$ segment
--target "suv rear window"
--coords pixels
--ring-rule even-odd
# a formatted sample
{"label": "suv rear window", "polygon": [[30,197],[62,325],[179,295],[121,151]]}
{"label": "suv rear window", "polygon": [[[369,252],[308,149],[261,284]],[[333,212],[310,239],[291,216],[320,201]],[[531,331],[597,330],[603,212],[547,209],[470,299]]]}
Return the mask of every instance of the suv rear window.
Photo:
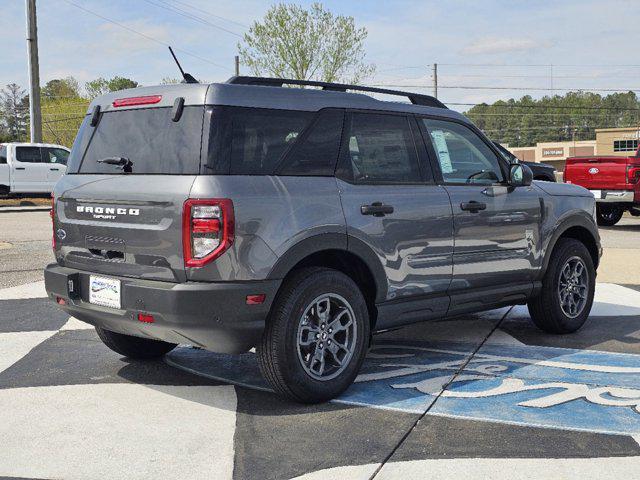
{"label": "suv rear window", "polygon": [[204,106],[187,106],[178,122],[172,121],[172,108],[137,109],[103,112],[96,128],[89,125],[90,117],[85,118],[76,138],[69,161],[69,172],[85,174],[113,174],[124,173],[118,166],[98,162],[98,160],[113,157],[121,157],[129,159],[133,164],[131,174],[198,174],[200,166],[201,138]]}

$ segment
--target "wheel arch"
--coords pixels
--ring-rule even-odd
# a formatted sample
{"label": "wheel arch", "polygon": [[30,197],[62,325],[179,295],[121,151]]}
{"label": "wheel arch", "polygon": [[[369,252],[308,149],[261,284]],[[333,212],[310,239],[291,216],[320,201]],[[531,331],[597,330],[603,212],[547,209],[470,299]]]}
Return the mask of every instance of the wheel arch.
{"label": "wheel arch", "polygon": [[335,269],[345,274],[354,280],[361,288],[371,315],[372,325],[375,325],[376,313],[375,304],[384,300],[387,293],[387,280],[382,264],[371,248],[360,240],[345,234],[320,234],[300,241],[279,258],[267,278],[278,279],[284,279],[295,270],[302,267],[315,266],[321,266]]}
{"label": "wheel arch", "polygon": [[597,228],[592,219],[585,215],[574,215],[565,219],[558,224],[553,233],[545,251],[543,263],[539,278],[542,279],[548,267],[552,253],[557,243],[560,238],[573,238],[582,242],[588,250],[593,261],[594,267],[597,268],[599,263],[601,251],[601,247]]}

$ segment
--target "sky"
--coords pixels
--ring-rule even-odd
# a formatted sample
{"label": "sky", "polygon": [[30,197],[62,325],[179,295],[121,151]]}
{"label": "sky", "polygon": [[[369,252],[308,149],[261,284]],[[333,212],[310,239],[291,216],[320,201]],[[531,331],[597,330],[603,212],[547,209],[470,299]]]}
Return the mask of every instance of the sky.
{"label": "sky", "polygon": [[[564,1],[528,0],[371,1],[367,0],[330,0],[322,3],[335,14],[353,16],[357,26],[368,28],[365,46],[367,60],[376,65],[376,74],[365,83],[375,85],[387,85],[432,94],[432,64],[438,63],[439,98],[460,110],[467,110],[469,104],[519,97],[526,94],[538,97],[571,89],[604,89],[597,93],[608,94],[607,89],[633,90],[640,94],[640,27],[640,0],[568,0]],[[232,75],[238,40],[253,22],[260,19],[273,2],[254,0],[37,0],[41,83],[72,74],[81,84],[98,77],[125,76],[147,85],[158,84],[163,77],[179,77],[165,44],[170,44],[175,48],[185,70],[206,81],[223,81]],[[21,0],[0,0],[0,86],[14,82],[26,88],[28,80],[25,32],[25,2]],[[295,3],[308,5],[313,2],[302,0]]]}

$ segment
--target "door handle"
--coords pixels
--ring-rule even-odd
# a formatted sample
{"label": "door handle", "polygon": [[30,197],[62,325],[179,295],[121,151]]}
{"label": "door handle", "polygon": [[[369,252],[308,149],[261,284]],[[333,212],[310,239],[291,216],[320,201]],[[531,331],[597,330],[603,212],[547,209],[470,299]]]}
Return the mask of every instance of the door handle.
{"label": "door handle", "polygon": [[476,213],[481,210],[485,210],[487,207],[486,203],[480,202],[479,202],[472,200],[473,201],[466,202],[462,202],[460,205],[461,210],[465,211],[469,211],[473,213]]}
{"label": "door handle", "polygon": [[390,205],[383,205],[382,202],[374,202],[370,205],[361,205],[361,215],[372,215],[377,217],[381,217],[394,212],[394,207]]}
{"label": "door handle", "polygon": [[50,171],[59,171],[59,169],[57,168],[50,168]]}
{"label": "door handle", "polygon": [[23,167],[15,167],[15,170],[24,170],[27,168]]}

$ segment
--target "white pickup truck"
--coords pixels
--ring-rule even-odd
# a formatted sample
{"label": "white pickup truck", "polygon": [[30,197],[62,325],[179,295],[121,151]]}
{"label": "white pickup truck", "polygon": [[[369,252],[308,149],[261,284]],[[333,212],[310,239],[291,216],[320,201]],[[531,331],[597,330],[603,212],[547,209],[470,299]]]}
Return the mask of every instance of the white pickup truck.
{"label": "white pickup truck", "polygon": [[0,195],[6,195],[16,193],[42,193],[51,192],[55,184],[66,171],[67,160],[70,152],[66,147],[52,144],[30,143],[7,143],[0,145]]}

